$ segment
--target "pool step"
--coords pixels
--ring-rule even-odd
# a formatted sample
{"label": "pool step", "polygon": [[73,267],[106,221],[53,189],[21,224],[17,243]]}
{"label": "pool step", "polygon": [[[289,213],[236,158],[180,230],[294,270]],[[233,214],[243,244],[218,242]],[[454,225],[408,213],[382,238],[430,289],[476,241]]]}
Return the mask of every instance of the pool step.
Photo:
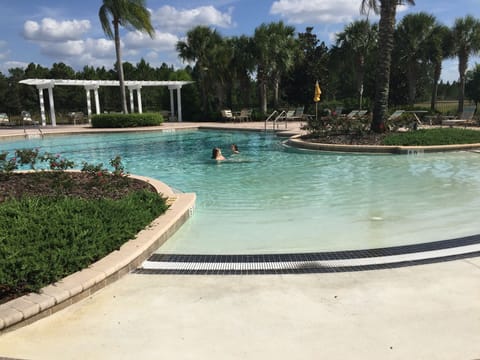
{"label": "pool step", "polygon": [[212,274],[272,274],[337,272],[371,270],[415,265],[453,260],[471,257],[480,256],[480,235],[428,243],[367,250],[289,254],[243,255],[197,255],[175,254],[154,254],[133,272],[143,274],[197,274],[201,275]]}

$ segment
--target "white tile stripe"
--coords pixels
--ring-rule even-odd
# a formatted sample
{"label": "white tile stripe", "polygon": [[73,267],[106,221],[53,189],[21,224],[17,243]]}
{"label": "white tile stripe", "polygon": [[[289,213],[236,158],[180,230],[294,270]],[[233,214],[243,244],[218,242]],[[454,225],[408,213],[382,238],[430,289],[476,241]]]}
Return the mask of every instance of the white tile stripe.
{"label": "white tile stripe", "polygon": [[397,263],[407,261],[415,261],[471,253],[480,251],[480,244],[474,244],[465,246],[421,252],[395,255],[362,258],[350,259],[346,259],[303,261],[261,262],[177,262],[145,261],[142,265],[141,269],[160,270],[218,270],[222,271],[227,270],[277,270],[306,268],[325,267],[329,268],[376,265]]}

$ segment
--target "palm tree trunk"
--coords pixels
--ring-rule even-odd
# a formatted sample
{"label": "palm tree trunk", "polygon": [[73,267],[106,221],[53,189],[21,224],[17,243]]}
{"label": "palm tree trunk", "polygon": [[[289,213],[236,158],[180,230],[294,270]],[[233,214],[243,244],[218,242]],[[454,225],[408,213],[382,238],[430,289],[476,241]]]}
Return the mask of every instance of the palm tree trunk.
{"label": "palm tree trunk", "polygon": [[378,133],[385,131],[385,127],[384,122],[386,114],[388,110],[389,84],[390,78],[391,56],[393,47],[393,43],[395,20],[397,1],[381,1],[381,13],[379,25],[379,52],[377,61],[375,98],[371,128],[371,130]]}
{"label": "palm tree trunk", "polygon": [[114,29],[114,38],[116,51],[117,63],[117,68],[120,86],[122,109],[124,115],[128,113],[126,100],[125,85],[123,67],[121,59],[121,50],[119,30],[119,22],[116,20],[113,21]]}
{"label": "palm tree trunk", "polygon": [[206,79],[206,75],[200,67],[199,74],[199,78],[202,105],[201,105],[203,113],[204,114],[206,115],[208,111],[207,100],[207,87],[206,83],[207,83]]}
{"label": "palm tree trunk", "polygon": [[279,82],[278,76],[275,76],[274,83],[274,104],[275,108],[278,108],[279,102],[279,86],[280,80]]}
{"label": "palm tree trunk", "polygon": [[435,64],[433,80],[432,92],[431,101],[431,112],[435,111],[436,104],[437,100],[438,88],[438,84],[440,77],[442,66],[441,60],[440,62],[439,62]]}
{"label": "palm tree trunk", "polygon": [[415,106],[414,105],[416,93],[416,78],[415,63],[410,63],[407,69],[408,93],[408,97],[409,105],[411,107]]}
{"label": "palm tree trunk", "polygon": [[250,99],[251,93],[250,88],[251,88],[250,84],[250,80],[249,76],[246,73],[241,76],[241,80],[240,80],[242,92],[241,91],[242,97],[242,102],[244,107],[250,106],[251,98]]}
{"label": "palm tree trunk", "polygon": [[364,67],[365,69],[365,62],[363,54],[359,54],[357,61],[356,74],[357,72],[357,92],[359,96],[359,105],[360,111],[362,108],[363,89],[364,83],[364,76],[365,72]]}
{"label": "palm tree trunk", "polygon": [[459,54],[459,73],[460,77],[459,82],[459,87],[458,108],[458,113],[460,116],[463,112],[464,104],[465,82],[465,77],[468,61],[468,55],[466,54]]}
{"label": "palm tree trunk", "polygon": [[260,89],[261,105],[262,112],[265,114],[267,113],[267,90],[266,81],[262,81],[260,85],[261,87]]}
{"label": "palm tree trunk", "polygon": [[265,115],[267,112],[267,85],[263,70],[263,67],[259,67],[257,77],[259,85],[259,90],[260,102],[261,110]]}

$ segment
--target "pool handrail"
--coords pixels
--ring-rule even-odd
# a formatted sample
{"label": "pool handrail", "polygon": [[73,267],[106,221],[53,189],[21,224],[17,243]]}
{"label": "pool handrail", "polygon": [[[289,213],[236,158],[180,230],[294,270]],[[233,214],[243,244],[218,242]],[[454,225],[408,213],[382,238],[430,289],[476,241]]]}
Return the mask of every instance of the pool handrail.
{"label": "pool handrail", "polygon": [[[267,125],[268,121],[270,121],[278,112],[279,111],[275,110],[266,118],[265,123],[264,129],[266,133],[267,130]],[[273,124],[273,129],[275,129],[275,123],[276,119],[275,117]]]}

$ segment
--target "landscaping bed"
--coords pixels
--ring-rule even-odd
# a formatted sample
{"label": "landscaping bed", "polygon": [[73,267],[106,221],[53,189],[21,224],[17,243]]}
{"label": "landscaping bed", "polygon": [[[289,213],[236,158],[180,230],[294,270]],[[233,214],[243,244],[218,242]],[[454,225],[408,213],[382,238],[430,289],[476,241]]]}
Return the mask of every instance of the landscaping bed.
{"label": "landscaping bed", "polygon": [[403,132],[390,132],[382,133],[364,132],[360,133],[350,132],[329,132],[310,134],[303,136],[302,139],[308,142],[330,144],[357,145],[374,145],[423,146],[463,144],[480,143],[480,131],[476,130],[455,128],[437,128],[433,129],[425,129]]}
{"label": "landscaping bed", "polygon": [[136,234],[147,226],[156,218],[167,210],[166,199],[157,193],[154,187],[146,182],[123,175],[109,173],[104,170],[96,172],[44,171],[0,173],[0,303],[39,289],[66,276],[82,269],[117,249],[128,240],[135,238]]}

